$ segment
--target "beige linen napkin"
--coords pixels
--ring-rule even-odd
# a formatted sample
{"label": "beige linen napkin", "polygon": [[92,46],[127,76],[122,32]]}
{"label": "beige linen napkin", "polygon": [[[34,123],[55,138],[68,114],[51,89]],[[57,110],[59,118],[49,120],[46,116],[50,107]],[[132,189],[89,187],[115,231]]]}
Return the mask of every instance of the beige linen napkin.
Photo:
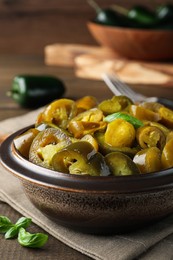
{"label": "beige linen napkin", "polygon": [[[6,170],[0,165],[0,199],[8,204],[23,215],[27,217],[31,217],[34,222],[56,238],[63,242],[69,246],[94,259],[101,260],[126,260],[135,259],[166,260],[173,259],[173,215],[147,228],[138,230],[138,231],[132,233],[120,235],[104,236],[99,236],[79,233],[59,225],[50,220],[35,208],[26,197],[19,180]],[[0,127],[1,135],[5,135],[15,131],[24,126],[34,123],[37,114],[40,110],[36,110],[25,115],[10,119],[5,120],[0,122]]]}

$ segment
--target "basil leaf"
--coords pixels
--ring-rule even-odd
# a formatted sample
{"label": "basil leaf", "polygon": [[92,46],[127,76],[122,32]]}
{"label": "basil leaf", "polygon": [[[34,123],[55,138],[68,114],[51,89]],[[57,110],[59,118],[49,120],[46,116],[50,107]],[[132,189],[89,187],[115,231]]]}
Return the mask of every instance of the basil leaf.
{"label": "basil leaf", "polygon": [[17,237],[18,233],[18,230],[17,226],[14,225],[14,226],[9,229],[5,234],[5,239],[9,239],[12,238]]}
{"label": "basil leaf", "polygon": [[32,218],[21,217],[15,224],[18,228],[23,227],[23,228],[27,228],[30,224],[32,220],[30,219]]}
{"label": "basil leaf", "polygon": [[5,216],[0,216],[0,233],[5,233],[14,225],[10,220],[10,219]]}
{"label": "basil leaf", "polygon": [[35,248],[39,248],[43,246],[47,241],[48,239],[48,235],[42,233],[38,233],[32,234],[28,232],[23,228],[20,228],[18,236],[18,240],[19,244],[25,247]]}
{"label": "basil leaf", "polygon": [[119,118],[120,118],[130,123],[136,128],[138,128],[144,125],[143,122],[136,118],[132,116],[121,112],[116,112],[118,113],[114,113],[109,115],[104,118],[104,121],[108,122],[108,123],[113,121]]}
{"label": "basil leaf", "polygon": [[26,228],[30,225],[31,221],[31,219],[29,218],[21,217],[16,223],[16,224],[7,231],[5,235],[5,239],[9,239],[12,238],[17,237],[19,230],[21,227]]}

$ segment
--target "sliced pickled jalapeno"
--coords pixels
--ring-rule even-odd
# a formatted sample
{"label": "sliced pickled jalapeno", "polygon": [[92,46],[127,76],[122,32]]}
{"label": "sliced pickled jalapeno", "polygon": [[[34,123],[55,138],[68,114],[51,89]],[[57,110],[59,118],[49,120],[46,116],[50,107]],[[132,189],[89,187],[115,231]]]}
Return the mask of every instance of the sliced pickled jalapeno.
{"label": "sliced pickled jalapeno", "polygon": [[134,162],[137,166],[140,169],[141,173],[149,173],[161,170],[161,151],[156,147],[149,147],[151,148],[147,148],[140,151],[135,155],[133,160]]}
{"label": "sliced pickled jalapeno", "polygon": [[34,163],[41,166],[52,169],[51,162],[52,158],[55,153],[71,143],[71,139],[64,131],[59,128],[48,128],[43,131],[40,132],[34,139],[31,145],[29,153],[29,160]]}
{"label": "sliced pickled jalapeno", "polygon": [[166,141],[166,137],[164,133],[158,127],[154,126],[145,126],[138,128],[136,133],[136,137],[141,148],[145,149],[149,147],[157,147],[161,150],[162,150],[164,146]]}
{"label": "sliced pickled jalapeno", "polygon": [[103,111],[104,115],[107,115],[112,114],[126,109],[130,106],[128,105],[132,105],[133,103],[128,97],[124,96],[113,96],[112,99],[105,100],[103,101],[98,105],[99,109]]}
{"label": "sliced pickled jalapeno", "polygon": [[69,122],[77,113],[77,107],[75,101],[72,101],[74,100],[63,98],[65,99],[62,99],[56,100],[47,106],[43,112],[38,115],[36,123],[37,125],[41,123],[52,123],[64,129],[66,129]]}
{"label": "sliced pickled jalapeno", "polygon": [[105,100],[99,103],[93,96],[86,96],[75,101],[71,99],[62,98],[51,103],[38,115],[34,128],[33,126],[14,140],[14,144],[19,153],[34,164],[62,173],[95,176],[120,176],[154,172],[173,167],[173,111],[161,104],[156,102],[146,102],[139,104],[134,104],[128,97],[122,96],[115,96],[111,99]]}
{"label": "sliced pickled jalapeno", "polygon": [[98,143],[99,147],[99,151],[104,155],[108,154],[112,152],[119,152],[123,153],[127,155],[131,158],[133,158],[136,153],[140,150],[142,149],[139,146],[135,146],[131,148],[132,147],[115,147],[106,143],[105,141],[105,137],[104,133],[100,132],[96,132],[94,136],[96,140]]}
{"label": "sliced pickled jalapeno", "polygon": [[19,136],[14,139],[14,144],[16,148],[21,154],[23,156],[28,159],[29,159],[29,153],[30,147],[34,139],[40,131],[39,130],[35,128],[32,128],[28,130]]}
{"label": "sliced pickled jalapeno", "polygon": [[139,174],[140,172],[138,168],[134,162],[133,162],[131,158],[124,154],[120,152],[113,152],[111,153],[110,153],[105,156],[105,160],[110,169],[111,173],[115,176],[123,176],[130,175]]}
{"label": "sliced pickled jalapeno", "polygon": [[72,144],[66,147],[66,148],[59,152],[54,155],[52,159],[52,165],[54,169],[54,170],[66,173],[82,175],[101,176],[106,176],[110,174],[109,168],[108,167],[105,162],[104,158],[101,154],[96,152],[92,145],[88,142],[84,141],[80,141]]}
{"label": "sliced pickled jalapeno", "polygon": [[162,165],[164,169],[168,168],[173,167],[173,137],[169,139],[168,140],[164,147],[162,152],[161,159]]}
{"label": "sliced pickled jalapeno", "polygon": [[100,130],[104,129],[106,127],[107,123],[102,121],[103,118],[103,114],[101,110],[97,108],[92,108],[94,109],[90,109],[78,115],[71,120],[70,121],[68,127],[69,132],[72,133],[75,138],[82,138],[84,135],[88,134],[92,134],[97,131]]}
{"label": "sliced pickled jalapeno", "polygon": [[114,147],[130,147],[132,146],[135,139],[135,129],[133,125],[126,121],[120,118],[117,119],[109,123],[106,130],[105,135],[105,142],[110,145]]}

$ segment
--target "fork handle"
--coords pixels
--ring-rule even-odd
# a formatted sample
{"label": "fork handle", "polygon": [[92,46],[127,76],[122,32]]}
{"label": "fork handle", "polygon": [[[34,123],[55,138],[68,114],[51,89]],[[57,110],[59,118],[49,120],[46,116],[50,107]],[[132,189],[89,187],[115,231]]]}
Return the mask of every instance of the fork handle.
{"label": "fork handle", "polygon": [[168,99],[160,97],[158,97],[158,102],[171,109],[173,109],[173,100]]}

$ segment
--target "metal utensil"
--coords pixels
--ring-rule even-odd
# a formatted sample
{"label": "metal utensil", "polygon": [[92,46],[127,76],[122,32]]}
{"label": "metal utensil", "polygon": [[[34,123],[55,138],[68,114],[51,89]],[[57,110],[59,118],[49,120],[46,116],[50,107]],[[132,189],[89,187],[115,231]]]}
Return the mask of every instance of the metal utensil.
{"label": "metal utensil", "polygon": [[118,76],[112,73],[108,74],[109,73],[105,73],[104,75],[103,73],[103,79],[106,84],[113,93],[113,94],[118,95],[124,95],[129,97],[132,101],[137,102],[158,102],[168,107],[173,108],[173,101],[165,98],[159,97],[147,97],[141,94],[136,92],[129,87],[126,83],[121,80],[120,80]]}

